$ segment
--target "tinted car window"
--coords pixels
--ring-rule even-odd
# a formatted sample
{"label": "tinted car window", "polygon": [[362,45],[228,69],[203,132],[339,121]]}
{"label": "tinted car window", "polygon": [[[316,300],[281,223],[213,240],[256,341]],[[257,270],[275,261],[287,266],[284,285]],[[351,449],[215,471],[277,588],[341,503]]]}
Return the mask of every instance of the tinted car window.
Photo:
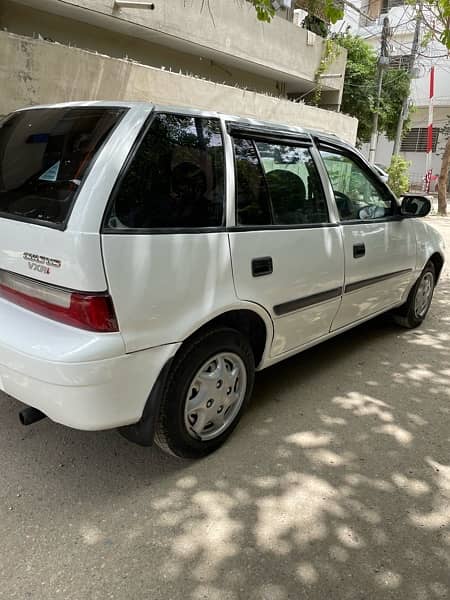
{"label": "tinted car window", "polygon": [[49,225],[61,225],[66,221],[76,194],[90,165],[100,147],[127,109],[99,107],[33,109],[14,113],[0,123],[0,215]]}
{"label": "tinted car window", "polygon": [[106,222],[108,228],[118,229],[191,228],[214,227],[222,225],[224,212],[224,161],[222,137],[219,120],[166,114],[157,114],[144,137],[115,194],[113,204]]}
{"label": "tinted car window", "polygon": [[317,170],[308,148],[292,145],[275,144],[257,141],[256,146],[259,153],[265,174],[273,211],[274,224],[284,225],[307,224],[328,222],[329,216],[325,198]]}
{"label": "tinted car window", "polygon": [[394,215],[394,206],[393,201],[381,187],[375,184],[375,179],[371,173],[365,170],[350,157],[337,151],[321,150],[321,154],[332,185],[338,210],[341,220],[365,220],[388,217]]}
{"label": "tinted car window", "polygon": [[234,142],[236,177],[236,196],[237,224],[244,225],[267,225],[272,224],[272,219],[269,204],[268,192],[262,168],[258,158],[254,142],[251,140],[236,138]]}

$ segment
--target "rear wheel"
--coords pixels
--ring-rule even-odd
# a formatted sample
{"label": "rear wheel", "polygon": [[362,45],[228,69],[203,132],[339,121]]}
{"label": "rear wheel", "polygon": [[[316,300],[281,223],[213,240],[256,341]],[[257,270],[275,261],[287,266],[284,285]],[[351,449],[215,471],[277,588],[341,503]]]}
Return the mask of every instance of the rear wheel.
{"label": "rear wheel", "polygon": [[165,451],[181,457],[194,458],[207,455],[224,443],[236,426],[252,392],[254,377],[254,357],[249,342],[239,331],[229,328],[222,328],[209,331],[187,344],[173,364],[163,395],[159,417],[156,427],[155,440],[159,447]]}
{"label": "rear wheel", "polygon": [[422,323],[426,316],[430,307],[432,299],[436,280],[435,269],[433,263],[428,262],[417,281],[411,290],[406,302],[398,311],[394,313],[394,318],[397,323],[406,328],[413,328],[418,326]]}

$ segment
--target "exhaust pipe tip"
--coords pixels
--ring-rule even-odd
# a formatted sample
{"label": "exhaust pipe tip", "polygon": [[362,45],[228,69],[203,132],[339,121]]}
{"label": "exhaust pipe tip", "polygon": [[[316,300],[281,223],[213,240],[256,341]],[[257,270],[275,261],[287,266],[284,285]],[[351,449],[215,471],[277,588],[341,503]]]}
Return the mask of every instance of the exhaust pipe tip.
{"label": "exhaust pipe tip", "polygon": [[32,424],[45,418],[47,416],[39,410],[35,408],[28,406],[19,412],[19,419],[22,425],[27,426]]}

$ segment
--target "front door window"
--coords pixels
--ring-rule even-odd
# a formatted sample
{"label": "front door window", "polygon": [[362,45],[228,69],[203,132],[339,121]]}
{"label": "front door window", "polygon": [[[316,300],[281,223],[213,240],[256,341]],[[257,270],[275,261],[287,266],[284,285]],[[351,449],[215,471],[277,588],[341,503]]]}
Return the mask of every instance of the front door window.
{"label": "front door window", "polygon": [[338,151],[324,150],[320,151],[331,182],[340,218],[342,221],[357,220],[369,220],[389,217],[395,215],[394,199],[375,180],[375,176],[358,164],[352,158]]}

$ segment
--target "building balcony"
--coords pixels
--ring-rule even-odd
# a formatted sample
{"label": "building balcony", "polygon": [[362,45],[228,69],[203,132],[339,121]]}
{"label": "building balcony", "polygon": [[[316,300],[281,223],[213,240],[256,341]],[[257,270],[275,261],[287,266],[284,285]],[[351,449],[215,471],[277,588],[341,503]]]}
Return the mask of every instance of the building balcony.
{"label": "building balcony", "polygon": [[[203,0],[155,0],[153,9],[141,7],[129,7],[114,0],[4,0],[4,6],[0,15],[0,26],[20,35],[39,35],[56,41],[107,54],[119,58],[126,57],[148,65],[192,74],[196,76],[268,93],[293,97],[303,95],[314,87],[315,75],[323,55],[324,39],[277,16],[268,24],[259,22],[251,4],[245,1]],[[331,105],[333,98],[339,98],[343,83],[346,59],[346,52],[342,51],[328,70],[328,74],[323,80],[324,101]]]}

